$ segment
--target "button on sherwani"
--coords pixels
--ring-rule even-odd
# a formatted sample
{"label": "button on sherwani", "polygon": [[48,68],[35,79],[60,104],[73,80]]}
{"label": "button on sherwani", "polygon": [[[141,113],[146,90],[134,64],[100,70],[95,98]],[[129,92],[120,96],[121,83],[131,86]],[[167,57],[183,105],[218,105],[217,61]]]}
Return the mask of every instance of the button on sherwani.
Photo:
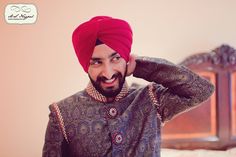
{"label": "button on sherwani", "polygon": [[89,83],[87,88],[72,95],[64,99],[50,105],[50,112],[48,125],[45,138],[45,143],[43,149],[43,157],[50,157],[54,156],[59,157],[134,157],[160,157],[161,135],[161,128],[162,124],[174,117],[174,116],[195,106],[208,99],[214,90],[214,86],[210,82],[194,73],[187,68],[182,66],[173,64],[163,59],[141,57],[136,60],[137,64],[133,76],[144,79],[150,82],[149,85],[141,86],[134,84],[129,87],[125,82],[122,89],[113,102],[108,102],[104,96],[102,95]]}

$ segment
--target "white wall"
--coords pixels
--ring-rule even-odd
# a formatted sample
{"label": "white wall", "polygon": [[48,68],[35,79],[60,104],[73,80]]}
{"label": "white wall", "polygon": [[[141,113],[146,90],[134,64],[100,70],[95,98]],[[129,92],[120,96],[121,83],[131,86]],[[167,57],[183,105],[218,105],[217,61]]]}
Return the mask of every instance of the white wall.
{"label": "white wall", "polygon": [[[11,1],[1,0],[0,7],[0,65],[1,79],[0,84],[1,94],[0,117],[1,130],[0,137],[0,157],[40,157],[48,118],[48,105],[54,101],[57,101],[74,93],[84,88],[88,79],[78,62],[73,49],[71,41],[71,34],[75,27],[82,22],[89,19],[93,16],[100,15],[107,15],[125,19],[132,25],[134,34],[134,42],[132,52],[139,55],[159,57],[165,58],[175,63],[182,61],[186,57],[197,52],[208,51],[224,43],[236,47],[236,1],[232,0],[180,0],[176,1],[164,0],[101,0],[79,0],[63,1],[59,0]],[[7,24],[4,20],[4,14],[5,6],[9,3],[22,3],[34,3],[38,10],[38,19],[36,23],[31,25],[13,25]]]}

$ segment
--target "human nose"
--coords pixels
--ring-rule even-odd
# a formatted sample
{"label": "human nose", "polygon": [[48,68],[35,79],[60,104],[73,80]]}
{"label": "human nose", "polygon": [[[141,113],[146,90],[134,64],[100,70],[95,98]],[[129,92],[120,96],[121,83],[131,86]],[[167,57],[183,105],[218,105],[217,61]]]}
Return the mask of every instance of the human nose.
{"label": "human nose", "polygon": [[111,79],[113,75],[114,72],[111,65],[104,65],[104,69],[103,70],[102,75],[108,79]]}

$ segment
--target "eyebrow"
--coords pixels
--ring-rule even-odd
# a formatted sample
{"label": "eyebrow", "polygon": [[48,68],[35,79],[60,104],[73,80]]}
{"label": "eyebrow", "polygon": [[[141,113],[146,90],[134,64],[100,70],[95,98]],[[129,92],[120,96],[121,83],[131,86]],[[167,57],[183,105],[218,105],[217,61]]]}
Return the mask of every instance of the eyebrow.
{"label": "eyebrow", "polygon": [[[101,59],[103,58],[93,57],[89,60],[96,61],[103,60]],[[117,55],[119,53],[115,52],[111,54],[108,58],[111,58]]]}

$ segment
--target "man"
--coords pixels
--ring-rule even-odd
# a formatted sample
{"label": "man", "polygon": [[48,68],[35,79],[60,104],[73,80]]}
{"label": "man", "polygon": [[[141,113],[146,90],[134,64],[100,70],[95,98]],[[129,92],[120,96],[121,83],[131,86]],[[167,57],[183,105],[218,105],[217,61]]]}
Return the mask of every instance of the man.
{"label": "man", "polygon": [[[78,26],[73,33],[72,39],[75,51],[81,65],[90,78],[90,82],[85,89],[56,103],[50,105],[50,116],[45,138],[45,143],[43,149],[43,157],[55,156],[92,157],[137,157],[141,156],[150,157],[160,157],[161,129],[162,124],[169,120],[174,116],[195,106],[208,99],[214,90],[214,86],[210,82],[194,73],[185,67],[173,64],[161,58],[135,57],[130,54],[132,42],[132,31],[128,23],[124,20],[103,16],[98,16]],[[124,78],[130,75],[147,80],[151,83],[144,87],[136,85],[128,86]]]}

